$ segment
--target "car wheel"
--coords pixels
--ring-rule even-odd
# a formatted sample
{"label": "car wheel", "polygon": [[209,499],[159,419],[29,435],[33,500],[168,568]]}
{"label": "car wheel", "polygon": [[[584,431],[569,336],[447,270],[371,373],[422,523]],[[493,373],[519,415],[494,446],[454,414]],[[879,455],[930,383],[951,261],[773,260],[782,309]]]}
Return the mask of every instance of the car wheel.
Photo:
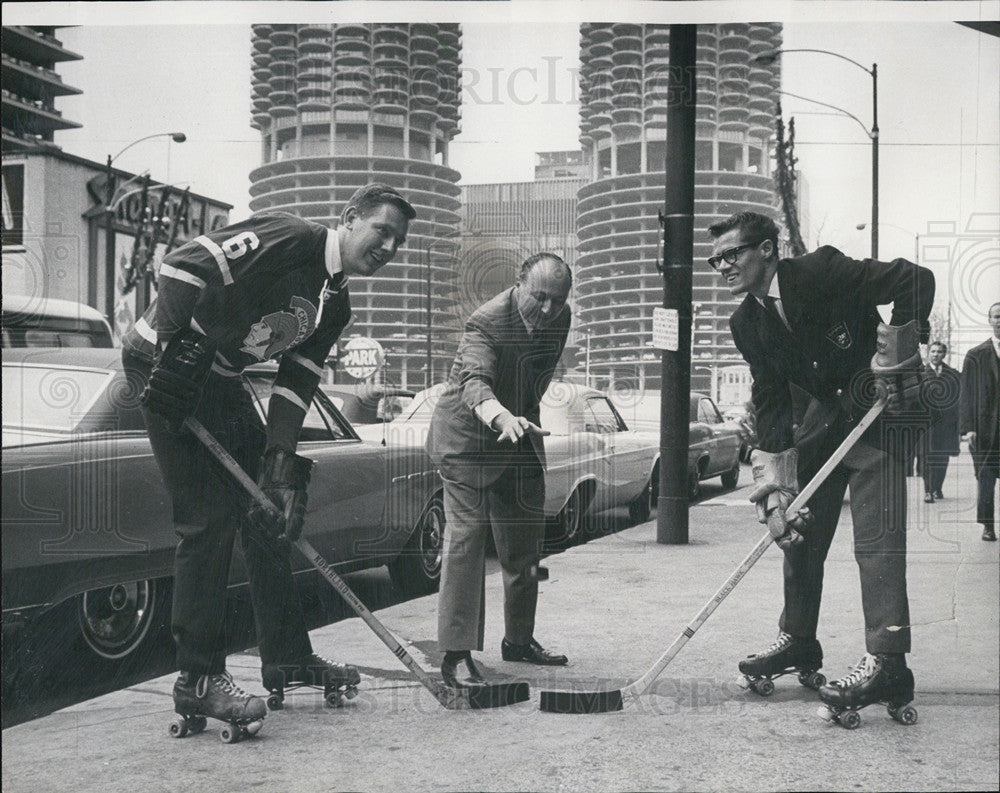
{"label": "car wheel", "polygon": [[740,474],[740,464],[738,459],[732,470],[722,474],[721,477],[721,481],[724,488],[729,490],[734,489],[737,487]]}
{"label": "car wheel", "polygon": [[646,484],[642,491],[629,505],[629,515],[631,523],[638,524],[646,522],[650,516],[653,504],[652,494],[654,485],[652,477]]}
{"label": "car wheel", "polygon": [[688,498],[693,501],[699,497],[701,493],[700,475],[700,471],[697,469],[689,472],[688,483]]}
{"label": "car wheel", "polygon": [[118,661],[132,655],[151,633],[156,633],[152,626],[162,624],[160,612],[165,603],[164,593],[169,587],[166,582],[151,579],[132,582],[120,583],[86,592],[78,596],[76,603],[76,615],[80,636],[86,648],[105,661]]}
{"label": "car wheel", "polygon": [[556,539],[568,546],[575,542],[580,538],[584,508],[583,497],[578,487],[571,493],[567,502],[556,517]]}
{"label": "car wheel", "polygon": [[445,521],[443,502],[440,496],[436,495],[427,506],[420,518],[408,542],[399,555],[389,566],[389,573],[395,587],[408,596],[412,597],[433,593],[438,587],[440,579]]}

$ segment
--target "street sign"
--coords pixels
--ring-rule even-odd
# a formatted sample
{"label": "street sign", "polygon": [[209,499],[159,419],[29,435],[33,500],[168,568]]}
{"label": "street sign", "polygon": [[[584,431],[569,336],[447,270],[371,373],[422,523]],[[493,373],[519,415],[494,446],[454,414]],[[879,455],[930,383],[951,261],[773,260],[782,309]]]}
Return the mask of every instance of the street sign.
{"label": "street sign", "polygon": [[657,306],[653,311],[653,346],[662,350],[675,351],[679,350],[679,317],[677,309],[669,309]]}
{"label": "street sign", "polygon": [[377,372],[383,364],[385,359],[383,347],[375,340],[367,338],[354,338],[345,343],[341,348],[340,362],[348,375],[360,381],[369,378]]}

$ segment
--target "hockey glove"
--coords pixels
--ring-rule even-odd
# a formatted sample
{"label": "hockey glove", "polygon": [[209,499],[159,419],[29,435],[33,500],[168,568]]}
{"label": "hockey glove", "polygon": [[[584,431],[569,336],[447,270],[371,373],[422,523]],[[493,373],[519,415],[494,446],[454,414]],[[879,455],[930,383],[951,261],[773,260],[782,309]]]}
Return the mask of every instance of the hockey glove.
{"label": "hockey glove", "polygon": [[752,471],[755,485],[750,495],[750,501],[756,504],[759,522],[766,523],[773,538],[783,551],[788,551],[802,543],[803,538],[799,531],[812,524],[813,518],[808,508],[803,508],[790,517],[786,512],[798,493],[797,470],[797,451],[793,448],[777,454],[754,450],[751,456]]}
{"label": "hockey glove", "polygon": [[278,538],[294,542],[300,537],[304,521],[307,502],[307,488],[310,478],[313,461],[279,448],[269,448],[263,455],[258,485],[277,508],[281,515],[275,516],[259,504],[250,509],[250,518],[267,532]]}
{"label": "hockey glove", "polygon": [[876,377],[876,386],[880,397],[887,398],[886,413],[896,413],[920,409],[924,367],[918,349],[919,334],[916,319],[901,326],[895,326],[879,323],[877,330],[876,352],[871,361],[871,370]]}
{"label": "hockey glove", "polygon": [[153,368],[148,382],[141,397],[142,402],[151,412],[164,416],[172,433],[179,433],[185,419],[193,415],[198,403],[214,357],[214,344],[206,337],[192,330],[185,330],[175,334],[162,352]]}

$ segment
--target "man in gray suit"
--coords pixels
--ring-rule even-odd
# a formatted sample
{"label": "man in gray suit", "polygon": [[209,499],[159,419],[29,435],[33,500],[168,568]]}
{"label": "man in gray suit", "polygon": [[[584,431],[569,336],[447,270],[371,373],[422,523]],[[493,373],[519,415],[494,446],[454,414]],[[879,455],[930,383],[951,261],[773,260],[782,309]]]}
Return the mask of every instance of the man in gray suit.
{"label": "man in gray suit", "polygon": [[996,541],[995,484],[1000,475],[1000,301],[990,306],[987,316],[993,332],[992,337],[968,352],[964,361],[961,378],[961,394],[960,429],[972,455],[978,485],[977,520],[983,527],[982,540]]}
{"label": "man in gray suit", "polygon": [[566,343],[571,314],[567,301],[573,279],[566,263],[553,253],[539,253],[523,262],[517,284],[479,307],[468,320],[446,388],[435,409],[427,438],[427,450],[443,477],[446,521],[439,602],[438,643],[444,654],[441,673],[445,683],[458,689],[486,684],[471,658],[471,650],[483,650],[485,614],[484,562],[487,534],[491,529],[502,569],[505,597],[505,636],[501,646],[503,660],[549,665],[567,664],[567,657],[546,651],[533,637],[538,588],[537,570],[544,533],[544,431],[539,425],[539,406]]}

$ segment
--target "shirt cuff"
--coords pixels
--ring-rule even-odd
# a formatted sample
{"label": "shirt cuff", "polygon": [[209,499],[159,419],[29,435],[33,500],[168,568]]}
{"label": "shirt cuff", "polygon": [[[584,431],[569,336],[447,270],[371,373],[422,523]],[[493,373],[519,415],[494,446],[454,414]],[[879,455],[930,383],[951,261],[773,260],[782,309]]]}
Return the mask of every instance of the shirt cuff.
{"label": "shirt cuff", "polygon": [[495,398],[489,398],[474,407],[474,411],[479,419],[488,427],[492,428],[492,423],[495,418],[502,413],[509,411]]}

